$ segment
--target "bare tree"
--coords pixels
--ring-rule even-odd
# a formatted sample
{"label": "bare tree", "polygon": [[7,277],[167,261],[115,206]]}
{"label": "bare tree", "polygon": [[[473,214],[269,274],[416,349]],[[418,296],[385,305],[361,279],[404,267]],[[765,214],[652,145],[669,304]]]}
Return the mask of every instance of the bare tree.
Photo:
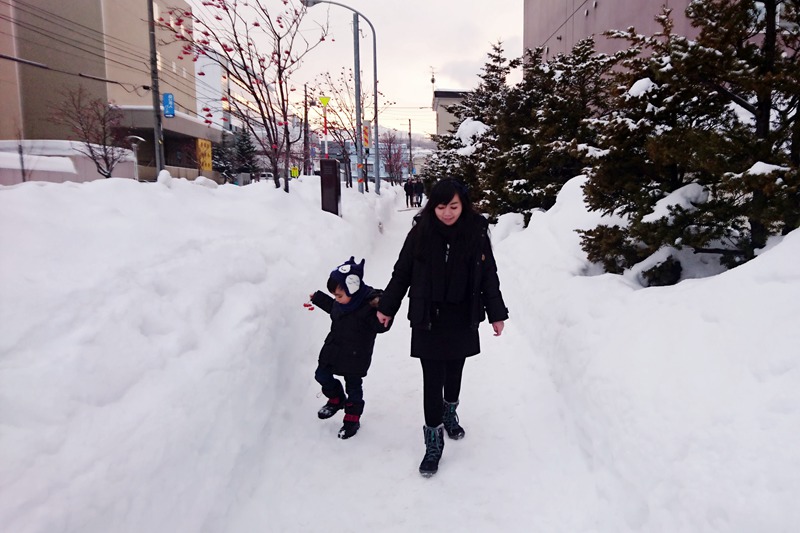
{"label": "bare tree", "polygon": [[[245,128],[261,146],[262,151],[272,166],[276,187],[280,187],[278,166],[283,162],[283,175],[288,176],[292,145],[302,139],[302,132],[291,131],[290,102],[295,87],[291,83],[292,75],[298,70],[305,55],[326,39],[327,27],[318,26],[313,38],[307,38],[308,32],[300,30],[307,9],[293,0],[204,0],[198,11],[175,9],[169,12],[170,20],[158,21],[162,27],[172,30],[176,39],[184,41],[183,57],[187,58],[203,56],[220,65],[231,83],[231,94],[224,96],[221,105],[242,121]],[[289,192],[289,180],[285,179],[285,191]]]}
{"label": "bare tree", "polygon": [[[330,103],[327,107],[327,116],[328,130],[341,151],[343,156],[348,185],[352,186],[350,174],[350,158],[351,153],[347,148],[348,144],[355,150],[357,145],[356,140],[358,134],[356,109],[355,86],[353,70],[343,67],[335,80],[329,71],[319,76],[310,93],[319,96],[325,95],[331,98]],[[366,92],[362,86],[361,97],[362,111],[374,107],[372,94]],[[322,127],[322,111],[316,107],[318,115],[315,122],[318,127]],[[379,113],[393,103],[385,101],[380,104]],[[365,191],[369,189],[367,180],[365,180]],[[378,97],[382,98],[383,94],[379,92]]]}
{"label": "bare tree", "polygon": [[99,174],[107,178],[111,177],[114,168],[122,160],[128,157],[129,150],[124,146],[120,127],[123,117],[122,110],[100,98],[93,98],[82,85],[77,88],[62,92],[63,101],[53,109],[52,117],[55,122],[69,127],[74,139],[82,143],[82,147],[75,149],[90,158],[94,163]]}
{"label": "bare tree", "polygon": [[399,183],[402,176],[402,171],[406,164],[404,161],[404,148],[394,130],[390,130],[380,135],[381,150],[380,157],[389,176],[391,184]]}
{"label": "bare tree", "polygon": [[[338,149],[344,169],[346,187],[352,187],[352,173],[350,156],[355,152],[356,140],[355,95],[352,85],[352,70],[342,69],[338,78],[334,80],[330,73],[326,72],[317,77],[315,85],[311,87],[310,92],[312,96],[330,96],[330,104],[323,110],[319,107],[315,108],[317,115],[315,124],[321,132],[325,121],[327,125],[327,132]],[[327,118],[322,118],[324,113]]]}

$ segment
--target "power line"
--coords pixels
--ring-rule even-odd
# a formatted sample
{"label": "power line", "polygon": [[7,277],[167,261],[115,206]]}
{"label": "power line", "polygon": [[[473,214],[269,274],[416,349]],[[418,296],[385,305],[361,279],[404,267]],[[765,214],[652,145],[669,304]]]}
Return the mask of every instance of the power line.
{"label": "power line", "polygon": [[[60,29],[70,31],[94,41],[106,50],[106,55],[100,55],[76,45],[73,37],[54,32],[47,28],[30,23],[24,23],[4,17],[0,17],[13,23],[35,34],[51,39],[54,34],[68,41],[52,39],[80,51],[90,56],[73,56],[91,60],[91,55],[100,60],[101,64],[107,61],[119,65],[128,70],[141,74],[149,75],[148,63],[149,59],[144,56],[150,53],[133,44],[111,36],[95,29],[87,27],[46,10],[22,2],[18,2],[22,5],[26,5],[36,12],[19,10],[49,23],[53,19],[57,19],[62,22]],[[162,73],[170,77],[177,82],[174,86],[185,90],[190,93],[199,92],[202,98],[212,98],[215,93],[215,89],[195,77],[195,86],[188,81],[181,79],[176,73],[170,73],[168,69],[162,69]],[[126,60],[141,61],[141,65],[137,66],[115,60],[114,55]],[[91,35],[86,34],[67,27],[63,22],[87,30]],[[58,51],[64,53],[64,50],[45,46],[38,43],[34,43],[44,48]],[[204,88],[212,92],[208,94],[196,89]],[[124,48],[110,44],[114,41],[120,43]],[[141,51],[139,55],[134,51],[137,47]],[[0,0],[2,4],[11,5],[7,2]],[[123,53],[114,54],[118,50]],[[43,12],[46,16],[38,14]],[[26,39],[17,37],[21,40]]]}
{"label": "power line", "polygon": [[120,85],[127,90],[124,85],[130,85],[134,87],[134,91],[138,87],[149,91],[149,86],[139,85],[107,79],[79,72],[77,73],[51,67],[47,65],[40,63],[15,57],[0,53],[0,59],[4,59],[9,60],[30,66],[63,74],[85,78],[108,83]]}

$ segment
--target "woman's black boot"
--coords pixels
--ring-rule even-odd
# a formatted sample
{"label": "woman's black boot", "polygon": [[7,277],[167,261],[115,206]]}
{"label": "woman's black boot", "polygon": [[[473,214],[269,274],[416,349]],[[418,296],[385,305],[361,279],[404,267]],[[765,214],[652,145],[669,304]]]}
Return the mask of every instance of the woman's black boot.
{"label": "woman's black boot", "polygon": [[443,404],[443,422],[444,428],[450,438],[456,440],[463,438],[465,435],[465,431],[459,424],[459,420],[456,412],[459,402],[448,402],[444,399]]}
{"label": "woman's black boot", "polygon": [[426,452],[419,468],[420,474],[425,477],[429,477],[435,474],[438,470],[438,465],[442,455],[444,446],[444,428],[441,424],[435,427],[424,426],[423,428],[426,447]]}

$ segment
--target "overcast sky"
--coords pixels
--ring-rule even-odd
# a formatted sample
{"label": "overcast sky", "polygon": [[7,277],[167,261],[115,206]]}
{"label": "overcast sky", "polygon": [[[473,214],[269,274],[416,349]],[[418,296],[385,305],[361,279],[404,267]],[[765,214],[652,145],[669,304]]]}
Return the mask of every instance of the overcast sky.
{"label": "overcast sky", "polygon": [[[380,114],[381,126],[391,126],[407,131],[410,118],[413,133],[435,133],[435,116],[431,108],[432,99],[431,68],[435,73],[436,89],[472,89],[478,81],[477,75],[493,42],[502,41],[508,58],[519,57],[522,52],[522,0],[397,0],[336,0],[360,12],[372,22],[377,32],[379,90],[397,105]],[[330,37],[316,49],[303,67],[303,75],[313,79],[315,73],[328,70],[336,74],[342,66],[353,67],[352,11],[328,3],[309,8],[308,18],[321,21],[330,18]],[[361,20],[361,61],[365,87],[371,91],[373,84],[373,45],[369,26]]]}

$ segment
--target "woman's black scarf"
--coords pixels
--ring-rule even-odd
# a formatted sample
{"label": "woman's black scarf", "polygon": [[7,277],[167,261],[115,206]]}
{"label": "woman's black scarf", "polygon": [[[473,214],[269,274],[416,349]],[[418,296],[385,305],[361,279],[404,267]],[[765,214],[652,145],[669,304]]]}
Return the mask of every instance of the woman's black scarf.
{"label": "woman's black scarf", "polygon": [[435,303],[461,303],[467,298],[469,276],[471,265],[469,259],[476,240],[474,234],[477,228],[462,216],[455,224],[448,226],[434,218],[428,232],[428,244],[426,252],[429,269],[430,291],[431,301]]}

